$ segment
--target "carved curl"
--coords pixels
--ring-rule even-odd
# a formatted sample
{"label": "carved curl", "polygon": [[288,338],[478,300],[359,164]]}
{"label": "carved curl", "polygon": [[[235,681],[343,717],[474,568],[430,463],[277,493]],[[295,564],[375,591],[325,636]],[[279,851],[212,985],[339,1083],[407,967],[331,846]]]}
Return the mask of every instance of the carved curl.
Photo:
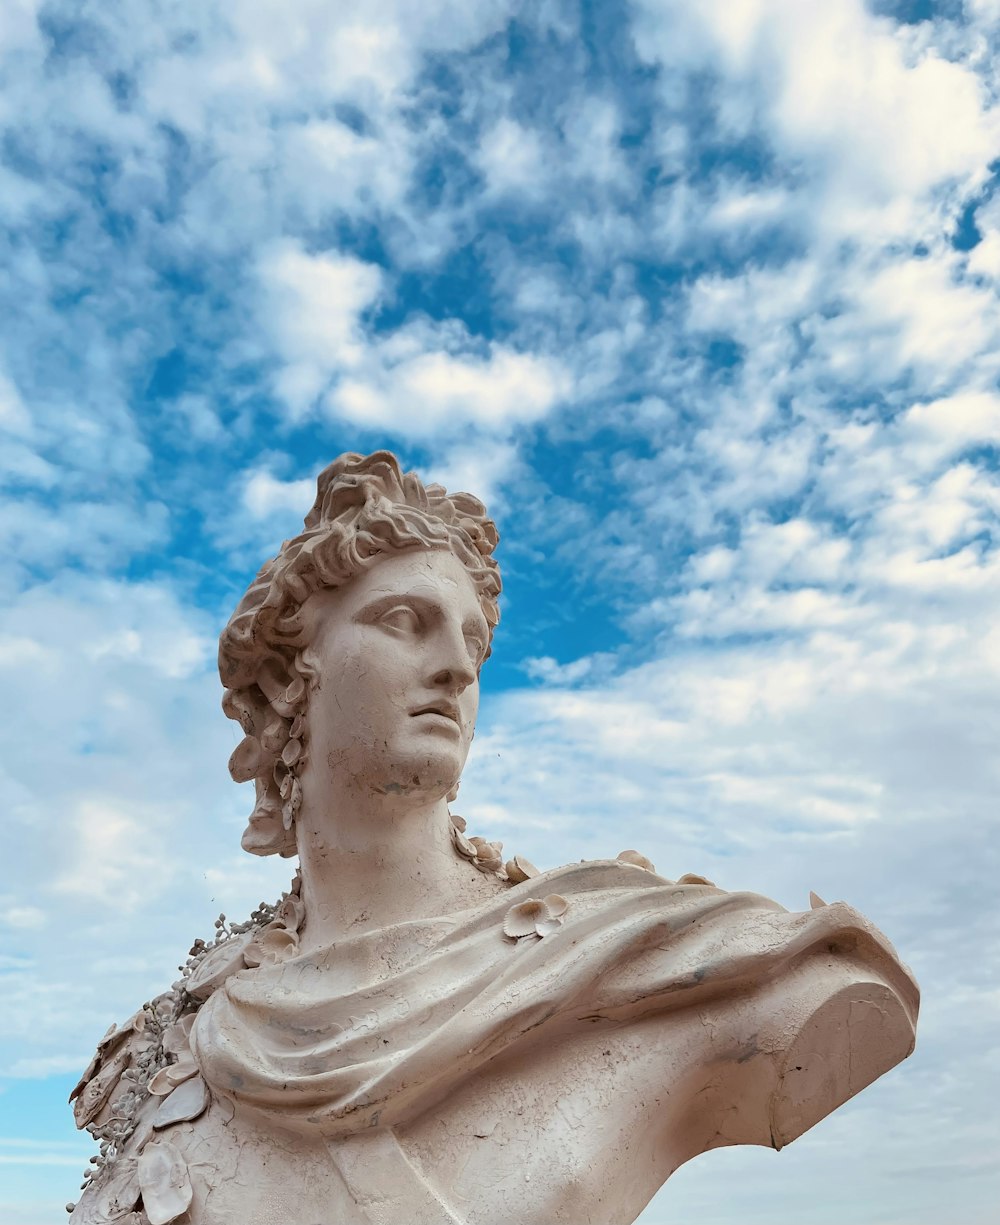
{"label": "carved curl", "polygon": [[302,796],[298,775],[305,760],[304,719],[309,690],[309,674],[302,661],[301,605],[316,591],[343,586],[384,554],[412,548],[450,549],[465,567],[477,589],[491,636],[499,618],[500,574],[492,554],[499,536],[482,503],[467,492],[448,495],[440,485],[424,486],[415,473],[403,473],[392,453],[382,451],[366,456],[348,452],[334,461],[318,477],[316,499],[299,535],[283,544],[277,556],[263,565],[220,637],[219,661],[224,713],[239,722],[246,736],[231,756],[229,769],[235,781],[255,780],[257,800],[241,845],[252,854],[290,856],[296,852],[294,824]]}

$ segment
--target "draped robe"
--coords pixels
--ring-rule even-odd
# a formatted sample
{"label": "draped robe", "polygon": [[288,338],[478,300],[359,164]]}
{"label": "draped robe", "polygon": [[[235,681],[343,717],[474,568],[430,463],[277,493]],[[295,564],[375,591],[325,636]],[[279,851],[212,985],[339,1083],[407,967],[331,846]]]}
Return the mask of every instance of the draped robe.
{"label": "draped robe", "polygon": [[[153,1098],[111,1180],[87,1193],[70,1219],[79,1225],[439,1225],[628,1225],[678,1165],[710,1147],[744,1142],[783,1147],[911,1052],[918,1001],[917,986],[883,935],[840,902],[793,914],[767,898],[698,884],[673,884],[648,870],[614,861],[593,861],[545,872],[465,911],[370,930],[318,951],[301,954],[291,939],[284,959],[222,974],[189,1026],[188,1078],[159,1103]],[[547,899],[558,899],[535,926],[523,918]],[[138,1202],[149,1215],[129,1215]]]}
{"label": "draped robe", "polygon": [[[637,1142],[638,1178],[618,1153],[607,1158],[646,1199],[694,1147],[747,1140],[781,1146],[910,1052],[918,998],[915,984],[884,937],[851,909],[839,903],[796,914],[761,896],[700,885],[675,885],[641,868],[600,860],[555,869],[463,913],[368,932],[321,952],[235,973],[201,1008],[192,1032],[192,1049],[215,1098],[233,1103],[237,1122],[262,1135],[275,1125],[323,1149],[336,1173],[338,1208],[318,1222],[498,1222],[506,1219],[503,1186],[518,1184],[520,1167],[503,1173],[504,1151],[489,1156],[489,1127],[477,1132],[479,1113],[508,1135],[503,1099],[527,1113],[528,1146],[563,1154],[582,1122],[559,1124],[561,1102],[579,1099],[578,1084],[595,1075],[596,1051],[615,1065],[622,1094],[636,1094],[638,1082],[660,1090],[665,1135],[683,1119],[688,1135],[651,1158]],[[634,1204],[583,1203],[570,1165],[546,1188],[544,1175],[535,1174],[538,1221],[628,1221]],[[552,893],[567,900],[561,923],[517,939],[506,936],[503,921],[513,905]],[[618,1110],[615,1067],[601,1072],[601,1091],[590,1129],[621,1115],[617,1141],[628,1150],[632,1109]],[[705,1114],[730,1113],[730,1132],[707,1137],[685,1096],[702,1096]],[[495,1175],[492,1190],[471,1172],[463,1179],[454,1168],[471,1135],[473,1152],[463,1164]],[[656,1107],[641,1112],[642,1126],[657,1131]],[[709,1023],[714,1039],[690,1042]],[[337,967],[352,967],[347,985]],[[520,1220],[535,1219],[523,1204]],[[745,1100],[726,1102],[728,1090]]]}

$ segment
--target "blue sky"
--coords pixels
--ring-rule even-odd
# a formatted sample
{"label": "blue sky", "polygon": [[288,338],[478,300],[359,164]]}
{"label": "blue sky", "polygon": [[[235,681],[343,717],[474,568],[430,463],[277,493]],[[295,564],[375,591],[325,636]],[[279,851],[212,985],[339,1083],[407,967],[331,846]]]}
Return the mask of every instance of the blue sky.
{"label": "blue sky", "polygon": [[1000,4],[995,0],[861,4],[860,0],[635,0],[634,4],[454,0],[200,4],[11,1],[0,29],[0,243],[0,668],[10,714],[0,750],[11,847],[0,887],[0,1216],[12,1225],[57,1221],[91,1149],[74,1131],[64,1098],[104,1030],[165,984],[192,939],[285,887],[288,864],[255,861],[238,850],[248,799],[225,772],[237,732],[219,713],[216,635],[255,569],[301,523],[316,472],[340,451],[391,447],[426,476],[486,497],[502,531],[505,602],[461,806],[473,827],[546,867],[638,846],[670,877],[688,870],[804,908],[809,890],[850,901],[888,931],[926,995],[917,1055],[789,1149],[714,1152],[681,1169],[640,1218],[647,1225],[986,1225],[1000,1192],[996,1144],[1000,1017],[998,878],[1000,291]]}

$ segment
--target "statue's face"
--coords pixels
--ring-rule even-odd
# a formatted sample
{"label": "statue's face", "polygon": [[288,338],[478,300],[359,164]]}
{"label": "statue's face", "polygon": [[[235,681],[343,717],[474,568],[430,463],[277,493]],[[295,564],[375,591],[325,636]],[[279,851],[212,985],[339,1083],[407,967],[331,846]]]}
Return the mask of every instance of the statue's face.
{"label": "statue's face", "polygon": [[307,770],[326,780],[387,794],[411,795],[418,800],[444,797],[460,779],[473,735],[479,696],[478,672],[490,638],[475,587],[463,566],[450,551],[415,549],[385,556],[343,588],[314,594],[303,608],[311,644],[306,657],[318,673],[307,713]]}

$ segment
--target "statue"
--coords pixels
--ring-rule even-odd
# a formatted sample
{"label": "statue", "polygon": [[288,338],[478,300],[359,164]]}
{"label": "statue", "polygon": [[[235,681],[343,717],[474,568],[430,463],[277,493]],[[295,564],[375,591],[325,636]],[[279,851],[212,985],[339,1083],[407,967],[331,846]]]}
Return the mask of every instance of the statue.
{"label": "statue", "polygon": [[702,1151],[731,1143],[783,1147],[912,1051],[918,988],[883,935],[840,902],[794,914],[755,894],[726,892],[694,874],[668,881],[638,852],[544,871],[467,832],[463,819],[449,812],[475,729],[480,671],[498,619],[497,533],[479,500],[404,475],[391,453],[341,456],[323,472],[303,531],[262,568],[220,637],[224,709],[246,733],[229,764],[236,781],[255,780],[256,802],[242,845],[253,854],[298,855],[299,869],[285,896],[238,925],[219,919],[213,942],[196,941],[179,982],[107,1034],[71,1098],[78,1125],[90,1128],[102,1147],[70,1218],[74,1225],[476,1225],[632,1222],[675,1168]]}

